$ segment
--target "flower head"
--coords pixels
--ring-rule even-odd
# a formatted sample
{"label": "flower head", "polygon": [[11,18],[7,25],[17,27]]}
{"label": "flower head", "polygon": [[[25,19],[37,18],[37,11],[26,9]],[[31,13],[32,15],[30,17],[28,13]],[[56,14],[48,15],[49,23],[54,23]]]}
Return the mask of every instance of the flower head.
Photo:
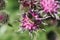
{"label": "flower head", "polygon": [[40,0],[40,4],[41,6],[44,10],[44,12],[51,12],[49,13],[53,12],[57,12],[58,7],[59,9],[59,4],[58,6],[57,1],[53,0]]}
{"label": "flower head", "polygon": [[7,14],[4,12],[0,12],[0,23],[7,23],[9,18],[8,14]]}
{"label": "flower head", "polygon": [[0,0],[0,10],[4,8],[5,6],[5,1],[4,0]]}
{"label": "flower head", "polygon": [[28,7],[32,4],[30,4],[30,0],[20,0],[21,3],[23,7]]}
{"label": "flower head", "polygon": [[23,14],[22,25],[23,28],[31,31],[34,30],[38,29],[42,21],[41,20],[37,20],[37,18],[40,18],[39,14],[36,12],[31,10],[27,13],[25,13]]}
{"label": "flower head", "polygon": [[31,30],[36,30],[38,28],[36,24],[30,20],[28,16],[26,15],[28,14],[24,14],[24,16],[22,22],[22,26],[24,29]]}

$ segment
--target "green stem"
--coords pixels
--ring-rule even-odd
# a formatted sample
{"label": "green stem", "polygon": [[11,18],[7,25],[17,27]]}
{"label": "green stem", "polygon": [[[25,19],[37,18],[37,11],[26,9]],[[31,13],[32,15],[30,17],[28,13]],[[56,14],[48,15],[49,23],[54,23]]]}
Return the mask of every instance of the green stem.
{"label": "green stem", "polygon": [[37,40],[37,37],[38,33],[36,31],[33,39],[33,40]]}

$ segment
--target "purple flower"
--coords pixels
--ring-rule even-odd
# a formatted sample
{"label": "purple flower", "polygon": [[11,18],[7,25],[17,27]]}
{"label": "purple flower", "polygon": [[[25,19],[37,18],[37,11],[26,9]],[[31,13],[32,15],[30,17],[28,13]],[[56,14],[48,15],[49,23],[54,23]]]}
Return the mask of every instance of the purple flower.
{"label": "purple flower", "polygon": [[30,7],[31,3],[30,5],[30,0],[20,0],[21,3],[23,7]]}
{"label": "purple flower", "polygon": [[34,21],[33,23],[28,17],[27,15],[28,14],[24,15],[22,22],[22,26],[24,29],[31,30],[36,30],[37,29],[37,25],[35,23],[34,25]]}
{"label": "purple flower", "polygon": [[0,12],[0,23],[7,23],[9,18],[8,14],[7,14],[4,12]]}
{"label": "purple flower", "polygon": [[0,15],[0,20],[3,20],[4,16],[2,15]]}
{"label": "purple flower", "polygon": [[48,12],[52,13],[53,12],[57,12],[57,10],[59,7],[58,3],[57,5],[58,2],[54,0],[40,0],[40,4],[44,11],[45,12],[49,13]]}
{"label": "purple flower", "polygon": [[[34,11],[31,10],[27,13],[25,13],[23,14],[22,25],[23,28],[31,31],[34,30],[38,29],[40,25],[40,24],[42,21],[41,20],[37,20],[37,18],[40,18],[38,13]],[[32,18],[28,17],[31,15]]]}

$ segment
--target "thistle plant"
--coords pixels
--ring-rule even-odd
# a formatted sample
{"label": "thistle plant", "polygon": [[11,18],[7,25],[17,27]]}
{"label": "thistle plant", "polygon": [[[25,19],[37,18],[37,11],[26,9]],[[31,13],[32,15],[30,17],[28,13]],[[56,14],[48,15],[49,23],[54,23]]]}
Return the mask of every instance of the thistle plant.
{"label": "thistle plant", "polygon": [[5,6],[5,1],[4,0],[0,0],[0,10],[2,10]]}
{"label": "thistle plant", "polygon": [[8,22],[9,18],[8,14],[7,14],[4,12],[0,12],[0,23],[4,24]]}
{"label": "thistle plant", "polygon": [[53,17],[56,17],[56,19],[59,19],[58,15],[57,17],[58,11],[59,7],[60,9],[60,5],[59,1],[55,0],[40,0],[40,4],[43,9],[43,12],[47,13]]}
{"label": "thistle plant", "polygon": [[[60,2],[56,0],[20,0],[21,3],[23,7],[26,8],[27,6],[28,10],[26,12],[24,8],[24,10],[24,11],[21,22],[22,23],[22,27],[21,25],[22,29],[27,30],[30,32],[31,32],[41,29],[44,29],[44,27],[40,25],[48,26],[46,25],[55,25],[56,26],[58,22],[59,19],[60,21],[59,15],[58,17],[59,12],[58,14],[59,11],[58,11],[60,8]],[[44,15],[43,16],[43,14],[44,14]],[[47,21],[46,22],[46,20],[47,20]],[[55,23],[54,24],[54,22],[55,22]],[[41,28],[41,27],[42,27],[43,28]]]}
{"label": "thistle plant", "polygon": [[40,4],[42,7],[44,12],[48,13],[49,11],[49,13],[56,12],[57,12],[58,8],[60,7],[58,3],[58,1],[52,0],[40,0]]}

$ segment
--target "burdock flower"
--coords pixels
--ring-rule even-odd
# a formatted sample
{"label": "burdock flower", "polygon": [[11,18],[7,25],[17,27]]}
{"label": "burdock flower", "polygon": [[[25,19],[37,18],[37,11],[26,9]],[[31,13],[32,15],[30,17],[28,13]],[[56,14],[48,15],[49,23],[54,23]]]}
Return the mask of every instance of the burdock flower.
{"label": "burdock flower", "polygon": [[0,0],[0,10],[4,8],[5,6],[5,1],[4,0]]}
{"label": "burdock flower", "polygon": [[40,24],[43,24],[43,20],[42,22],[43,19],[38,12],[33,10],[29,10],[29,12],[23,14],[23,18],[21,22],[22,22],[22,28],[30,31],[36,30],[40,28]]}
{"label": "burdock flower", "polygon": [[22,25],[23,28],[29,30],[30,31],[38,29],[38,25],[39,27],[38,23],[39,23],[37,19],[36,21],[36,18],[38,15],[39,14],[33,11],[28,11],[30,12],[26,13],[23,14]]}
{"label": "burdock flower", "polygon": [[9,17],[8,14],[7,14],[4,12],[0,12],[0,23],[4,24],[8,22]]}
{"label": "burdock flower", "polygon": [[60,20],[59,16],[57,15],[58,13],[58,9],[60,8],[60,4],[59,1],[55,0],[40,0],[40,4],[43,10],[43,12],[47,13],[48,15],[49,16],[50,16],[58,20]]}
{"label": "burdock flower", "polygon": [[32,4],[29,3],[32,1],[28,0],[20,0],[21,3],[23,7],[28,7]]}
{"label": "burdock flower", "polygon": [[35,30],[39,27],[32,21],[31,20],[27,15],[28,14],[24,14],[22,22],[22,27],[27,30],[32,31],[30,30]]}
{"label": "burdock flower", "polygon": [[50,12],[48,13],[57,12],[58,7],[59,9],[58,1],[52,0],[40,0],[40,4],[44,11],[44,12],[48,12],[46,13]]}
{"label": "burdock flower", "polygon": [[31,7],[31,0],[19,0],[20,2],[19,1],[20,5],[20,9],[23,9],[26,13]]}

